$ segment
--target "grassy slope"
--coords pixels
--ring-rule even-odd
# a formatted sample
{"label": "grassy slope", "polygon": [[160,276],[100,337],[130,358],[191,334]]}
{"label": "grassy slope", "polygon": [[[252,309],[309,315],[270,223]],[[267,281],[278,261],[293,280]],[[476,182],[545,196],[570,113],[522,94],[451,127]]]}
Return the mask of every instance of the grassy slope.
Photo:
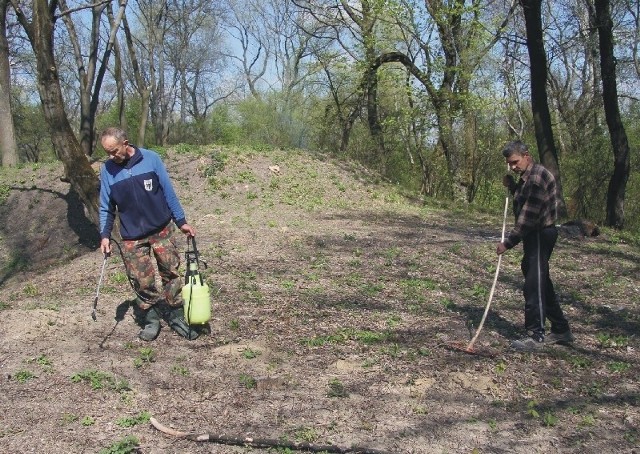
{"label": "grassy slope", "polygon": [[[447,348],[453,342],[466,342],[482,314],[495,268],[494,246],[500,235],[501,216],[415,205],[360,168],[292,151],[251,152],[227,149],[224,169],[218,166],[221,150],[203,150],[196,154],[168,152],[167,163],[189,218],[199,231],[198,246],[209,265],[208,276],[214,295],[213,335],[188,343],[164,329],[156,342],[144,345],[135,339],[137,329],[128,312],[121,323],[112,321],[130,294],[118,258],[111,260],[101,298],[98,324],[88,318],[101,263],[97,252],[86,253],[44,273],[15,275],[4,284],[0,298],[4,323],[0,346],[3,395],[0,408],[5,416],[0,443],[12,452],[94,452],[130,434],[138,436],[144,452],[245,452],[241,449],[167,440],[145,424],[124,428],[120,420],[148,413],[181,429],[198,428],[229,433],[348,445],[353,443],[401,452],[629,452],[638,445],[638,267],[640,251],[608,236],[592,240],[560,240],[552,265],[557,290],[578,338],[575,348],[555,347],[539,355],[512,353],[506,348],[522,323],[518,250],[505,256],[493,307],[476,349],[493,357],[467,355]],[[103,374],[115,379],[94,390],[89,379]]]}

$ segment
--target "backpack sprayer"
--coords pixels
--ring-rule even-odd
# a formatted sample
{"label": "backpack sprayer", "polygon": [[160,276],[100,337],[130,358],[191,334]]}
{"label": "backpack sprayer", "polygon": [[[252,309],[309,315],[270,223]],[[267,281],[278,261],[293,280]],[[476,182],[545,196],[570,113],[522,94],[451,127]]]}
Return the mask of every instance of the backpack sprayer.
{"label": "backpack sprayer", "polygon": [[[209,288],[199,271],[200,265],[199,253],[197,251],[195,239],[192,235],[187,238],[187,249],[185,253],[186,264],[185,285],[182,287],[181,294],[184,301],[184,318],[188,325],[203,324],[209,321],[211,317],[211,305]],[[190,243],[192,244],[194,250],[190,250]],[[202,261],[206,269],[206,262]]]}

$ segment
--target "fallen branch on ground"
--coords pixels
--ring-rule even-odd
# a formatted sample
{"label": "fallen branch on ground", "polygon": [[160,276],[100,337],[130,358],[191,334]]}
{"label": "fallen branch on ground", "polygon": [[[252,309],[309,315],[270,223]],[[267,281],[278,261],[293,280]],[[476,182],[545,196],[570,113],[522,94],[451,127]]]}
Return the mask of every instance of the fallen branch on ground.
{"label": "fallen branch on ground", "polygon": [[320,445],[304,442],[296,443],[273,439],[262,439],[250,437],[232,436],[221,434],[202,433],[177,431],[161,424],[155,418],[151,417],[150,422],[159,431],[177,438],[183,438],[198,442],[209,442],[222,444],[240,446],[247,446],[257,448],[287,448],[291,450],[317,452],[337,453],[376,454],[390,454],[385,451],[362,447],[343,448],[333,445]]}

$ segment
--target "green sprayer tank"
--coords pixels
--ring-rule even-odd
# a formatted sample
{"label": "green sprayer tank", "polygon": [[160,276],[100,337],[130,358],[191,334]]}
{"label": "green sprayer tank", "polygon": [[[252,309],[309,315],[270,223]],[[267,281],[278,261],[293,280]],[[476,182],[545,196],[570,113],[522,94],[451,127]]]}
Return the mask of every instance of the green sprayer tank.
{"label": "green sprayer tank", "polygon": [[182,288],[181,294],[184,301],[184,316],[187,323],[191,325],[198,324],[203,324],[209,321],[211,317],[211,305],[209,288],[197,269],[197,262],[191,262],[185,279],[186,283]]}

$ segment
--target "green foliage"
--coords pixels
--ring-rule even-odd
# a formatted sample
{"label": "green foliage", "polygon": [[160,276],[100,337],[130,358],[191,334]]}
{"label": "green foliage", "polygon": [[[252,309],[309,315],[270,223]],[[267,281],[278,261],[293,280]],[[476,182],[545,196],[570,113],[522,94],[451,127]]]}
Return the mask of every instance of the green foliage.
{"label": "green foliage", "polygon": [[129,435],[123,439],[112,444],[110,446],[99,451],[99,454],[130,454],[136,452],[139,444],[139,439],[133,435]]}
{"label": "green foliage", "polygon": [[299,442],[314,443],[312,442],[316,441],[319,437],[317,433],[314,428],[308,427],[302,427],[295,430],[294,435],[294,439]]}
{"label": "green foliage", "polygon": [[16,372],[14,376],[15,380],[19,382],[20,383],[25,383],[30,380],[36,378],[37,378],[31,371],[25,370],[21,370],[17,372]]}
{"label": "green foliage", "polygon": [[77,415],[73,414],[63,413],[62,418],[62,424],[66,425],[77,421],[79,418]]}
{"label": "green foliage", "polygon": [[612,335],[608,333],[598,333],[596,336],[601,348],[626,348],[629,344],[629,337],[622,335]]}
{"label": "green foliage", "polygon": [[239,381],[241,385],[248,389],[252,389],[256,387],[257,386],[257,382],[255,378],[249,375],[245,374],[241,374],[239,377]]}
{"label": "green foliage", "polygon": [[242,353],[242,356],[246,359],[254,359],[261,355],[262,354],[260,351],[251,349],[252,348],[245,348]]}
{"label": "green foliage", "polygon": [[134,359],[134,365],[136,368],[140,368],[150,363],[155,362],[156,358],[156,353],[154,349],[149,347],[143,347],[138,350],[139,356]]}
{"label": "green foliage", "polygon": [[172,143],[187,143],[197,145],[205,145],[210,143],[214,140],[209,129],[209,123],[205,120],[199,120],[195,121],[191,120],[186,122],[176,122],[169,131],[169,141]]}
{"label": "green foliage", "polygon": [[156,145],[148,148],[150,149],[158,154],[163,160],[167,158],[168,156],[167,148]]}
{"label": "green foliage", "polygon": [[444,309],[449,310],[451,310],[455,308],[455,304],[452,300],[448,298],[443,298],[445,299],[440,300],[440,304],[442,305]]}
{"label": "green foliage", "polygon": [[46,356],[45,354],[42,354],[33,360],[35,362],[44,368],[48,368],[52,367],[53,363],[51,359]]}
{"label": "green foliage", "polygon": [[132,427],[139,424],[143,424],[149,422],[151,416],[149,412],[144,411],[139,414],[135,416],[131,417],[126,417],[120,418],[116,421],[116,425],[127,428]]}
{"label": "green foliage", "polygon": [[629,363],[622,361],[614,361],[607,364],[607,368],[612,372],[617,373],[621,373],[625,372],[631,368],[631,366]]}
{"label": "green foliage", "polygon": [[209,157],[210,163],[204,170],[204,176],[208,178],[214,177],[225,169],[226,164],[228,160],[228,154],[218,150],[211,153]]}
{"label": "green foliage", "polygon": [[544,413],[542,420],[543,424],[544,425],[548,427],[552,427],[556,425],[558,421],[558,417],[556,417],[553,413],[548,411]]}
{"label": "green foliage", "polygon": [[14,95],[12,101],[12,110],[16,140],[19,151],[19,157],[22,162],[50,162],[57,160],[49,133],[49,129],[44,117],[43,111],[39,103],[32,102],[31,94],[21,94],[14,91]]}
{"label": "green foliage", "polygon": [[[124,113],[126,128],[130,141],[137,146],[150,148],[154,143],[153,131],[148,126],[145,136],[145,144],[140,144],[136,143],[139,129],[141,124],[142,112],[142,105],[141,98],[136,95],[127,97],[125,104],[125,111]],[[119,109],[118,104],[114,102],[109,107],[107,111],[97,116],[95,121],[96,129],[99,134],[108,127],[117,126],[120,124],[119,115]],[[101,146],[96,148],[101,151]]]}
{"label": "green foliage", "polygon": [[10,186],[9,185],[4,183],[0,183],[0,206],[4,204],[5,204],[9,197],[11,190]]}
{"label": "green foliage", "polygon": [[95,420],[93,417],[89,416],[86,416],[82,418],[80,422],[81,424],[82,425],[86,427],[91,426],[95,424]]}
{"label": "green foliage", "polygon": [[[621,232],[621,235],[625,236],[627,242],[636,246],[636,247],[640,247],[640,169],[636,168],[636,170],[631,172],[627,185],[624,205],[625,211],[625,228],[626,232]],[[636,167],[640,167],[637,163]],[[633,156],[631,159],[634,160]]]}
{"label": "green foliage", "polygon": [[582,137],[586,140],[574,144],[575,148],[562,155],[561,159],[564,194],[570,219],[588,219],[601,224],[605,218],[606,198],[606,193],[610,176],[612,171],[613,161],[610,151],[611,147],[607,136],[602,132],[598,135],[592,132]]}
{"label": "green foliage", "polygon": [[385,286],[383,283],[366,283],[361,286],[362,291],[365,295],[370,296],[374,296],[384,290]]}
{"label": "green foliage", "polygon": [[626,432],[625,433],[623,437],[628,443],[633,445],[636,444],[638,439],[640,435],[640,431],[634,428],[632,428],[632,429]]}
{"label": "green foliage", "polygon": [[316,336],[312,338],[305,338],[300,342],[308,346],[322,346],[326,344],[341,344],[350,340],[369,345],[386,341],[389,337],[389,332],[379,333],[368,330],[358,330],[349,328],[345,328],[337,331],[336,333],[322,336]]}
{"label": "green foliage", "polygon": [[118,284],[126,283],[128,280],[127,274],[121,271],[117,271],[110,276],[110,281],[111,281]]}
{"label": "green foliage", "polygon": [[592,362],[587,358],[580,356],[575,355],[577,356],[570,356],[569,361],[575,369],[585,369],[591,366]]}
{"label": "green foliage", "polygon": [[[640,222],[633,224],[632,220],[629,226],[629,231],[621,230],[617,230],[609,228],[605,228],[601,229],[604,234],[608,236],[610,242],[617,244],[628,244],[632,245],[636,247],[640,247]],[[629,221],[629,216],[625,215]],[[635,224],[635,227],[631,226]]]}
{"label": "green foliage", "polygon": [[198,145],[193,145],[185,143],[179,143],[173,146],[173,150],[176,154],[180,154],[193,155],[197,156],[202,154],[202,148]]}
{"label": "green foliage", "polygon": [[172,372],[178,375],[186,376],[189,375],[189,370],[184,366],[176,364],[175,363],[172,367]]}
{"label": "green foliage", "polygon": [[91,388],[95,390],[108,389],[119,391],[124,391],[129,390],[129,386],[127,382],[123,380],[118,382],[112,375],[95,370],[86,370],[70,376],[73,383],[78,383],[85,382],[90,384]]}
{"label": "green foliage", "polygon": [[426,415],[428,414],[428,410],[426,406],[422,405],[415,405],[412,410],[414,414],[421,415]]}
{"label": "green foliage", "polygon": [[474,284],[473,287],[472,291],[472,295],[477,298],[486,299],[486,298],[488,294],[489,293],[487,288],[479,284]]}
{"label": "green foliage", "polygon": [[23,288],[23,293],[27,296],[31,297],[39,295],[39,291],[35,285],[31,283],[27,283]]}
{"label": "green foliage", "polygon": [[216,143],[228,145],[239,143],[241,141],[242,131],[240,126],[236,120],[233,117],[229,106],[225,105],[216,106],[209,117],[209,128],[212,141]]}
{"label": "green foliage", "polygon": [[281,148],[300,147],[306,142],[304,138],[304,124],[298,120],[299,112],[283,105],[283,100],[276,95],[261,100],[257,100],[253,98],[245,99],[238,104],[237,111],[240,118],[240,135],[236,139],[238,144],[260,148],[265,146]]}
{"label": "green foliage", "polygon": [[23,270],[29,266],[28,258],[24,255],[22,251],[12,251],[9,256],[4,265],[0,270],[0,275],[9,275],[14,274]]}
{"label": "green foliage", "polygon": [[343,398],[348,397],[349,394],[344,385],[339,379],[335,378],[329,381],[328,387],[327,396],[332,397]]}
{"label": "green foliage", "polygon": [[537,408],[538,404],[536,400],[532,400],[527,403],[527,412],[532,418],[536,418],[536,419],[540,417],[540,415]]}

